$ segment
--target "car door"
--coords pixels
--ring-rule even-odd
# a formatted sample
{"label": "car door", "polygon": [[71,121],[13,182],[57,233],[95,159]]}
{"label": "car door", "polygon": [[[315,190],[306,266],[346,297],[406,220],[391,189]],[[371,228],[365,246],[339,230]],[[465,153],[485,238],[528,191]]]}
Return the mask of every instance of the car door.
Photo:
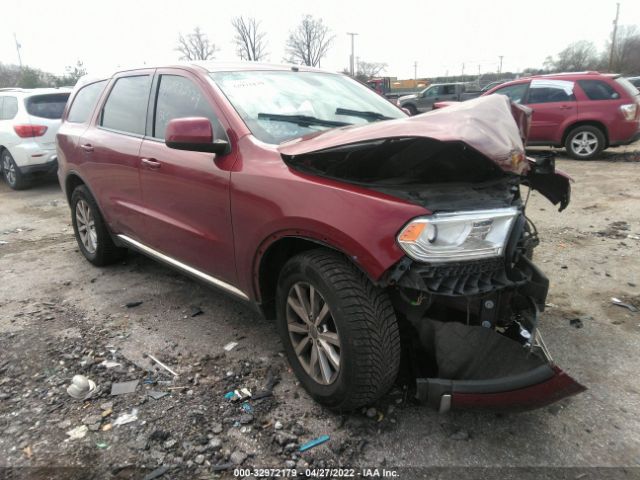
{"label": "car door", "polygon": [[153,70],[143,70],[115,76],[109,86],[109,91],[96,116],[93,125],[82,134],[78,143],[79,153],[83,158],[78,167],[91,190],[114,233],[121,233],[140,240],[144,234],[142,207],[142,198],[139,174],[139,153],[146,126],[147,109],[152,79]]}
{"label": "car door", "polygon": [[417,107],[419,111],[423,112],[427,111],[432,110],[434,102],[441,100],[439,96],[443,85],[434,85],[425,90],[417,100]]}
{"label": "car door", "polygon": [[443,85],[441,88],[442,90],[437,101],[444,101],[459,100],[457,91],[458,89],[462,90],[463,87],[453,84],[451,85]]}
{"label": "car door", "polygon": [[533,79],[530,85],[525,103],[532,109],[532,114],[529,143],[551,143],[556,144],[561,142],[565,125],[570,123],[577,118],[577,102],[573,92],[574,86],[574,81],[547,79]]}
{"label": "car door", "polygon": [[171,119],[186,117],[206,117],[212,122],[214,138],[227,139],[211,92],[198,78],[183,70],[167,69],[158,71],[154,82],[147,133],[140,152],[141,162],[141,183],[146,215],[145,232],[149,246],[179,262],[229,283],[236,283],[236,276],[230,208],[230,169],[219,169],[216,162],[224,160],[227,155],[171,149],[164,144],[165,129]]}

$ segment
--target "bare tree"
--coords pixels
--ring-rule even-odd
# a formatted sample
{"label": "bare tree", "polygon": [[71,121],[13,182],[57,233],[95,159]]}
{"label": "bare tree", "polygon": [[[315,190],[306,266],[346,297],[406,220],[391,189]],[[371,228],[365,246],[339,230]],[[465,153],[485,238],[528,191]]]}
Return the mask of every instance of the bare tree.
{"label": "bare tree", "polygon": [[215,44],[211,43],[206,34],[202,32],[199,27],[195,27],[193,32],[184,36],[180,33],[178,40],[178,45],[176,49],[178,51],[182,54],[181,59],[186,60],[207,60],[215,58],[215,53],[218,49],[216,48]]}
{"label": "bare tree", "polygon": [[592,42],[582,40],[572,43],[558,54],[558,58],[545,61],[545,65],[551,69],[557,71],[581,71],[595,69],[599,67],[600,61],[597,54],[596,48]]}
{"label": "bare tree", "polygon": [[245,18],[241,16],[232,18],[232,24],[236,32],[234,39],[238,55],[242,60],[257,61],[264,60],[266,55],[266,43],[264,39],[265,33],[260,30],[260,22],[253,17]]}
{"label": "bare tree", "polygon": [[321,60],[326,54],[330,45],[334,38],[330,33],[329,28],[323,23],[322,19],[317,19],[309,15],[305,15],[298,26],[290,34],[286,44],[288,57],[288,61],[316,67],[320,65]]}
{"label": "bare tree", "polygon": [[[624,74],[637,74],[640,70],[640,30],[637,25],[623,25],[618,28],[613,54],[612,68],[614,72]],[[610,51],[611,45],[610,39],[603,55],[607,56]]]}
{"label": "bare tree", "polygon": [[356,77],[360,78],[361,77],[367,80],[378,76],[386,69],[387,65],[386,63],[374,62],[359,61],[357,67],[357,72]]}

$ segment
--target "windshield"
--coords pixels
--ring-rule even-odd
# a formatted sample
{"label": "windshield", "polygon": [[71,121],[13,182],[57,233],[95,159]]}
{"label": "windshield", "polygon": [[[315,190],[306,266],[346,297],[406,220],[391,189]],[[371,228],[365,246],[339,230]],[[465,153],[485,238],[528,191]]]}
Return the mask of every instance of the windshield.
{"label": "windshield", "polygon": [[318,72],[272,71],[241,71],[237,72],[214,72],[210,74],[256,138],[266,143],[277,144],[315,132],[346,125],[361,124],[406,116],[403,112],[388,101],[365,86],[343,75]]}

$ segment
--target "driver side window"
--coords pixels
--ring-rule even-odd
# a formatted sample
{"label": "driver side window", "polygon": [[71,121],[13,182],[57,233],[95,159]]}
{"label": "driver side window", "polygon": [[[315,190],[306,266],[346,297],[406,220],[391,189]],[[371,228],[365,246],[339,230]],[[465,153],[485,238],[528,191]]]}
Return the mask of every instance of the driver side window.
{"label": "driver side window", "polygon": [[162,75],[160,78],[157,91],[156,106],[154,115],[152,137],[159,139],[164,139],[166,128],[170,120],[177,118],[192,117],[205,117],[211,121],[215,139],[226,139],[223,127],[219,122],[212,108],[200,90],[190,79],[177,75]]}
{"label": "driver side window", "polygon": [[439,95],[441,87],[439,86],[435,86],[433,87],[428,89],[425,96],[427,97],[431,97]]}

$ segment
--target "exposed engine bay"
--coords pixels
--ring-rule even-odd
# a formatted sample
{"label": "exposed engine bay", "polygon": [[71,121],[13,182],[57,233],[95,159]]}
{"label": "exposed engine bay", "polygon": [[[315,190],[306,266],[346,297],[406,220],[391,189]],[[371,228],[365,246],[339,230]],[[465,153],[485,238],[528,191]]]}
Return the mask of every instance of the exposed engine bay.
{"label": "exposed engine bay", "polygon": [[[388,290],[404,330],[404,341],[417,382],[417,398],[443,410],[449,410],[454,392],[473,407],[475,402],[485,408],[489,402],[478,402],[473,395],[509,391],[558,379],[560,371],[564,377],[558,390],[565,396],[580,391],[584,388],[554,366],[538,328],[540,313],[544,311],[549,281],[532,261],[533,251],[539,242],[537,229],[525,214],[527,200],[533,189],[538,191],[562,210],[569,204],[571,179],[555,170],[554,156],[525,157],[522,144],[524,120],[514,122],[503,100],[485,100],[491,115],[479,120],[461,106],[463,124],[461,140],[451,139],[448,132],[437,131],[441,139],[424,136],[399,136],[370,139],[309,152],[283,155],[284,162],[297,171],[362,186],[424,207],[431,215],[412,220],[397,237],[407,255],[385,273],[379,284]],[[490,116],[510,122],[490,131]],[[526,408],[526,401],[518,403]]]}

